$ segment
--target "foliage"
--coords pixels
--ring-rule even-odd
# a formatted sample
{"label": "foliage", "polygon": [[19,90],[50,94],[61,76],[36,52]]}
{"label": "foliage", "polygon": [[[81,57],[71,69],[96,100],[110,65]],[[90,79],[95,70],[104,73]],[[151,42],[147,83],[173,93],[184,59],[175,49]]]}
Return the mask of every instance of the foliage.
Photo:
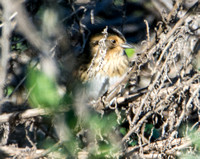
{"label": "foliage", "polygon": [[[182,1],[171,2],[167,1],[142,2],[137,0],[123,1],[116,0],[86,1],[53,1],[27,0],[22,3],[14,0],[0,0],[1,8],[1,24],[0,95],[1,100],[0,129],[0,158],[122,158],[198,158],[200,146],[199,135],[199,109],[200,98],[199,91],[200,87],[199,60],[199,1],[191,5]],[[137,47],[125,50],[130,62],[130,68],[120,81],[112,87],[100,97],[95,100],[88,99],[85,90],[84,84],[80,83],[74,77],[77,60],[82,54],[84,49],[88,52],[87,41],[91,34],[101,31],[107,26],[114,26],[123,32],[128,42],[137,43]]]}

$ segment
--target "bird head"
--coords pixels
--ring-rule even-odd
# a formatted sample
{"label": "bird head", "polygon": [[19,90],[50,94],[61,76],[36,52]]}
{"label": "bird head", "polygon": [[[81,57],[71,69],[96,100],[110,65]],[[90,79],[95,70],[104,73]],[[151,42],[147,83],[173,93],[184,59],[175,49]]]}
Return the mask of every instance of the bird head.
{"label": "bird head", "polygon": [[118,30],[114,28],[109,28],[107,32],[107,36],[105,37],[106,36],[102,33],[98,33],[93,35],[90,39],[89,45],[92,56],[93,56],[97,53],[98,53],[101,48],[100,47],[100,41],[104,40],[106,52],[106,57],[118,55],[120,55],[124,54],[124,49],[129,48],[133,48],[133,46],[127,43],[125,38],[122,33]]}
{"label": "bird head", "polygon": [[78,66],[77,73],[76,73],[80,80],[85,82],[96,77],[98,75],[108,77],[121,77],[127,70],[129,66],[129,63],[127,55],[125,53],[124,49],[129,48],[133,48],[133,46],[126,43],[126,41],[124,37],[121,32],[116,29],[112,29],[108,28],[106,32],[99,32],[92,34],[87,43],[84,52],[81,57],[80,55],[80,61]]}

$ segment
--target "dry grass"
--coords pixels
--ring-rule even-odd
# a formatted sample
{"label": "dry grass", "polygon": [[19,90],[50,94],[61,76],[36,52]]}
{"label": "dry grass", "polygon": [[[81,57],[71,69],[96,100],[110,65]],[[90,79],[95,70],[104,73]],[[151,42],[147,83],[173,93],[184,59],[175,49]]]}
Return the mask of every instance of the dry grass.
{"label": "dry grass", "polygon": [[[57,19],[56,12],[49,10],[46,14],[55,18],[44,21],[40,32],[30,20],[29,16],[19,1],[7,0],[1,0],[1,29],[0,90],[1,107],[0,124],[0,158],[72,158],[76,157],[81,158],[125,158],[174,158],[189,155],[198,156],[199,144],[198,140],[199,130],[200,92],[199,56],[200,32],[199,28],[200,20],[199,1],[189,7],[180,0],[175,3],[173,8],[169,8],[168,14],[160,10],[162,22],[158,22],[155,31],[150,30],[148,23],[145,19],[146,31],[146,40],[139,47],[137,53],[131,61],[132,65],[130,69],[120,82],[113,86],[101,97],[97,101],[93,101],[89,106],[84,104],[85,100],[78,96],[75,103],[79,106],[74,108],[74,97],[69,93],[70,87],[65,87],[71,80],[70,76],[74,63],[74,56],[83,50],[90,31],[84,20],[88,20],[95,24],[94,10],[96,15],[102,10],[100,1],[86,4],[70,3],[71,14],[61,21]],[[24,71],[27,67],[39,70],[49,77],[54,82],[55,87],[48,87],[48,92],[56,90],[59,95],[57,101],[61,98],[68,101],[53,103],[59,105],[52,108],[51,102],[45,100],[41,102],[39,98],[33,99],[32,93],[38,89],[38,79],[28,88],[24,83],[31,75],[31,71]],[[129,3],[125,0],[120,11],[124,18],[130,19],[126,14],[125,6]],[[101,150],[101,143],[117,146],[117,151],[110,148]],[[63,34],[65,24],[67,20],[70,27],[67,34]],[[40,145],[50,140],[50,148],[45,148]],[[124,31],[127,27],[123,19],[122,24]],[[116,119],[112,126],[113,113]],[[153,1],[154,6],[162,5]],[[16,42],[12,39],[20,37]],[[17,44],[21,45],[18,51]],[[11,94],[7,92],[12,88]],[[99,4],[99,9],[94,4]],[[76,112],[82,112],[81,116]],[[74,48],[72,52],[70,45]],[[22,77],[18,79],[20,73]],[[21,48],[25,45],[26,49]]]}

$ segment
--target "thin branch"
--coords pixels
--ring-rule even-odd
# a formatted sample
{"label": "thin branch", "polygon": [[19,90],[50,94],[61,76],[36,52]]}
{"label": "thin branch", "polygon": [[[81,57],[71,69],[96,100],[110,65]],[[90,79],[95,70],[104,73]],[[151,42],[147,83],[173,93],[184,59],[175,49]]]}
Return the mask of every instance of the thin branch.
{"label": "thin branch", "polygon": [[15,118],[17,115],[18,119],[17,117],[18,120],[30,118],[38,116],[50,114],[49,113],[48,111],[43,109],[35,108],[36,109],[31,109],[21,112],[17,112],[11,113],[0,115],[0,123],[2,123],[9,122],[11,118],[12,120],[14,116]]}
{"label": "thin branch", "polygon": [[10,57],[10,38],[12,30],[11,26],[10,17],[12,12],[9,8],[11,7],[4,1],[2,1],[2,5],[4,9],[3,16],[3,20],[4,26],[2,30],[1,47],[2,49],[0,63],[0,100],[2,100],[4,96],[4,87],[6,83],[7,67],[8,61]]}

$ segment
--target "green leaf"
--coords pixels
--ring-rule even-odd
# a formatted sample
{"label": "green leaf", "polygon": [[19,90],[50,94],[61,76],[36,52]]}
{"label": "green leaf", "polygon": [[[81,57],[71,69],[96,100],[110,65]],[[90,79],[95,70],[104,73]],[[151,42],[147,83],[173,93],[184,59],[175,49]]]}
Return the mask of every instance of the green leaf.
{"label": "green leaf", "polygon": [[120,133],[125,136],[127,132],[126,129],[127,128],[120,128]]}
{"label": "green leaf", "polygon": [[189,136],[193,144],[195,145],[198,150],[200,150],[200,134],[197,130],[197,132],[192,132]]}
{"label": "green leaf", "polygon": [[32,106],[37,107],[42,107],[56,109],[59,103],[61,98],[59,95],[57,90],[55,81],[42,72],[38,70],[35,70],[31,69],[30,71],[30,75],[28,76],[27,85],[30,95],[29,100]]}
{"label": "green leaf", "polygon": [[21,42],[17,43],[16,48],[17,49],[23,51],[25,51],[27,48],[27,46],[23,44]]}
{"label": "green leaf", "polygon": [[129,145],[134,146],[138,144],[137,141],[133,140],[131,140],[130,142],[129,140]]}
{"label": "green leaf", "polygon": [[88,118],[88,123],[90,126],[91,130],[95,131],[94,132],[98,130],[101,130],[102,133],[105,134],[109,133],[112,129],[115,125],[116,127],[117,122],[115,121],[117,121],[116,116],[115,114],[109,114],[108,116],[104,116],[104,118],[102,118],[97,115],[92,115],[92,116]]}
{"label": "green leaf", "polygon": [[125,51],[128,57],[129,58],[133,57],[133,56],[135,53],[135,49],[131,48],[127,49],[125,49]]}
{"label": "green leaf", "polygon": [[13,87],[9,86],[7,88],[7,96],[10,96],[14,89]]}

